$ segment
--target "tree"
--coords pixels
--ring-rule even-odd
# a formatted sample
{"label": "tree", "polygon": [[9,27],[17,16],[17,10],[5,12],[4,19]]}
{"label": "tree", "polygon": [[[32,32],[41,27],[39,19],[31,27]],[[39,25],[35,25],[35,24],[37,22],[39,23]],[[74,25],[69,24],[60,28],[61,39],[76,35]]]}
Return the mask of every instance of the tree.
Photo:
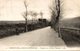
{"label": "tree", "polygon": [[50,6],[51,14],[52,14],[51,17],[52,18],[51,21],[52,25],[51,23],[51,27],[55,29],[56,32],[58,32],[58,36],[62,38],[61,32],[59,31],[61,31],[60,28],[61,28],[60,25],[60,20],[63,13],[63,8],[62,7],[64,4],[64,0],[55,0],[56,7],[55,11],[53,8],[55,7],[51,8]]}
{"label": "tree", "polygon": [[26,5],[26,1],[24,1],[24,5],[26,9],[26,11],[23,16],[25,20],[25,31],[29,31],[27,29],[27,17],[28,13],[27,15],[27,9],[28,5]]}
{"label": "tree", "polygon": [[50,8],[51,16],[51,22],[50,23],[52,29],[53,27],[54,26],[56,22],[56,18],[57,14],[55,7],[48,7]]}
{"label": "tree", "polygon": [[34,21],[35,19],[36,18],[38,14],[35,12],[32,13],[33,19]]}
{"label": "tree", "polygon": [[60,0],[55,0],[56,4],[57,15],[56,20],[56,24],[59,20],[60,14]]}
{"label": "tree", "polygon": [[43,12],[40,12],[41,19],[43,19]]}
{"label": "tree", "polygon": [[34,24],[34,20],[36,20],[38,13],[33,11],[29,11],[31,12],[29,13],[32,17],[32,20]]}
{"label": "tree", "polygon": [[49,7],[51,11],[51,27],[54,27],[54,29],[56,25],[59,21],[60,13],[60,0],[55,0],[55,7]]}
{"label": "tree", "polygon": [[62,1],[63,0],[57,0],[55,1],[56,5],[57,15],[56,20],[55,29],[58,33],[58,37],[59,37],[63,38],[62,37],[60,30],[60,20],[59,22],[60,18],[60,17],[62,13],[60,12],[62,11],[61,8],[62,4],[63,6]]}

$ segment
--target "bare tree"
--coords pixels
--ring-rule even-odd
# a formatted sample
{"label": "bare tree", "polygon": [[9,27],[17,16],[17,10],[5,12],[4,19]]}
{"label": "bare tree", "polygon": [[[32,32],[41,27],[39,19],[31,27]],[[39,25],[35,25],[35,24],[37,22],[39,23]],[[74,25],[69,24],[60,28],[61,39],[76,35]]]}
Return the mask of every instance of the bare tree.
{"label": "bare tree", "polygon": [[35,11],[30,11],[30,13],[29,13],[32,17],[32,21],[34,24],[34,20],[36,20],[38,13],[34,12]]}
{"label": "bare tree", "polygon": [[62,38],[62,36],[60,32],[60,20],[63,13],[62,6],[64,5],[63,1],[65,0],[55,0],[56,7],[55,11],[53,8],[55,7],[51,8],[50,8],[52,16],[51,14],[51,27],[55,29],[56,32],[58,32],[58,36]]}
{"label": "bare tree", "polygon": [[26,5],[26,0],[24,1],[24,5],[26,9],[26,11],[23,16],[25,20],[25,31],[29,31],[27,29],[27,17],[28,13],[27,15],[27,9],[28,5]]}
{"label": "bare tree", "polygon": [[56,8],[57,12],[56,22],[60,21],[59,20],[60,14],[60,0],[55,0],[56,4]]}
{"label": "bare tree", "polygon": [[55,8],[54,10],[54,7],[48,7],[50,8],[51,16],[51,27],[53,27],[55,25],[56,21],[56,17],[57,13]]}
{"label": "bare tree", "polygon": [[32,17],[33,15],[33,20],[35,20],[35,18],[36,18],[38,14],[35,12],[33,12]]}
{"label": "bare tree", "polygon": [[51,11],[51,28],[53,26],[54,28],[59,21],[60,13],[60,0],[55,0],[55,7],[49,7]]}
{"label": "bare tree", "polygon": [[43,19],[43,12],[40,12],[41,19]]}

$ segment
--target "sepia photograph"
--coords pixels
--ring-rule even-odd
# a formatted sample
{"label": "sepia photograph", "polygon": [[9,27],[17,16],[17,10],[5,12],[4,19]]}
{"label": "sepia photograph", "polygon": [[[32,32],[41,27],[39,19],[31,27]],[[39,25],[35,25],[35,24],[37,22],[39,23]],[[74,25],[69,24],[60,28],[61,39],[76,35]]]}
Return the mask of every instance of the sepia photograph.
{"label": "sepia photograph", "polygon": [[72,50],[80,50],[79,47],[80,49],[80,0],[0,0],[0,50],[7,49],[13,50],[16,49],[43,49],[41,50],[48,49],[48,50],[51,49],[55,51],[64,50],[68,51],[65,49]]}

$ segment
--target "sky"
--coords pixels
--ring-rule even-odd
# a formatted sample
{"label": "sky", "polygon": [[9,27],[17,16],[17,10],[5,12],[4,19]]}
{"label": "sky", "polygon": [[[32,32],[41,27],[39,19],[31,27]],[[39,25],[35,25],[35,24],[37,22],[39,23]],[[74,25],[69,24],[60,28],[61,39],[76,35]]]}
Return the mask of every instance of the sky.
{"label": "sky", "polygon": [[[11,20],[9,21],[22,20],[26,20],[23,18],[23,14],[26,10],[24,4],[24,0],[0,0],[0,21],[5,20],[9,20],[7,21]],[[43,12],[43,18],[45,18],[49,20],[50,20],[51,16],[50,18],[51,15],[49,7],[50,6],[53,4],[53,6],[55,6],[55,2],[51,2],[55,0],[26,0],[26,4],[28,5],[28,10],[27,8],[28,12],[33,11],[38,13]],[[64,19],[68,19],[78,17],[80,16],[80,0],[60,0],[61,2],[61,18]],[[29,14],[27,18],[29,19],[33,19],[32,18]],[[37,18],[40,18],[42,16],[38,15]]]}
{"label": "sky", "polygon": [[80,17],[80,0],[61,0],[61,15],[62,19],[71,19],[76,17]]}
{"label": "sky", "polygon": [[[0,0],[0,21],[6,20],[10,21],[14,21],[17,20],[15,21],[21,20],[25,20],[23,17],[23,15],[26,10],[24,4],[24,0]],[[50,4],[51,6],[52,0],[26,0],[26,5],[28,5],[28,10],[27,8],[28,12],[30,11],[34,11],[38,13],[41,12],[43,12],[43,18],[45,18],[49,20],[50,20],[50,15],[49,8]],[[28,15],[28,19],[31,19],[33,17],[29,16]],[[40,15],[36,16],[39,17],[40,17]]]}

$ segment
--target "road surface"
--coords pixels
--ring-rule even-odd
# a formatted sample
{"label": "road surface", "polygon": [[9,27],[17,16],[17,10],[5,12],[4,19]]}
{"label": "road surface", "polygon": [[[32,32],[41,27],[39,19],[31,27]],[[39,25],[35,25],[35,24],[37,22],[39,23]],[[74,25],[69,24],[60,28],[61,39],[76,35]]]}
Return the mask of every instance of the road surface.
{"label": "road surface", "polygon": [[61,38],[59,38],[57,33],[52,29],[49,27],[45,27],[47,28],[44,28],[36,30],[30,32],[22,33],[19,35],[15,35],[8,37],[7,37],[0,39],[0,46],[51,46],[55,47],[60,46],[66,47],[66,46],[64,42]]}

